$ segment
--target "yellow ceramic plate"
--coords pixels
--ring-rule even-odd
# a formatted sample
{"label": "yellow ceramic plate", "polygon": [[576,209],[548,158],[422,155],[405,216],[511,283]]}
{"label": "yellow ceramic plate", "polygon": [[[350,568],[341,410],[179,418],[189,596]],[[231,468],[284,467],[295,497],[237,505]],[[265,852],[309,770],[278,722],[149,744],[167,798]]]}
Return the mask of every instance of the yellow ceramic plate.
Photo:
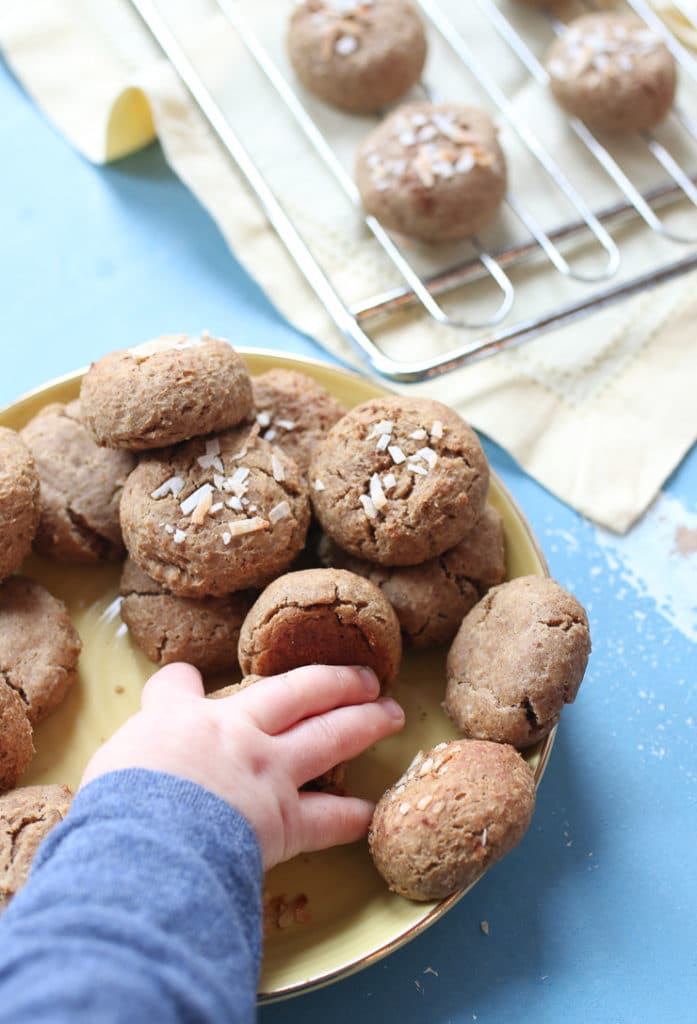
{"label": "yellow ceramic plate", "polygon": [[[364,843],[297,858],[271,871],[267,879],[267,895],[293,900],[300,895],[307,896],[310,919],[267,936],[260,989],[261,1001],[279,999],[320,986],[371,964],[421,932],[455,904],[463,892],[439,903],[416,904],[389,893],[373,867]],[[24,570],[65,601],[83,641],[79,680],[63,706],[36,730],[36,755],[22,782],[26,784],[54,782],[76,787],[89,756],[139,705],[140,690],[154,667],[132,645],[118,615],[118,566],[79,568],[31,558]],[[400,736],[379,743],[350,766],[348,785],[352,792],[375,799],[403,772],[417,751],[456,736],[440,705],[444,693],[445,649],[416,653],[407,651],[394,692],[406,710],[407,724]],[[242,352],[253,375],[277,366],[301,370],[319,381],[349,407],[386,392],[363,378],[318,362],[257,351]],[[508,576],[548,573],[544,559],[526,521],[505,488],[493,478],[490,498],[504,518]],[[49,402],[66,402],[78,396],[81,372],[39,388],[0,413],[0,423],[18,429]],[[554,742],[552,735],[528,756],[539,782]],[[222,678],[216,685],[234,680]]]}

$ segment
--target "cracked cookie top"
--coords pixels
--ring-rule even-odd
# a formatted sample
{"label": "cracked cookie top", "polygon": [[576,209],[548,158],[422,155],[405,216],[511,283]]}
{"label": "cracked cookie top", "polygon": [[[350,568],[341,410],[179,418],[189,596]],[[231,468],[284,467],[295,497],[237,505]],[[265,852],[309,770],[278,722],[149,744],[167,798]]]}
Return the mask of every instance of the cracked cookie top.
{"label": "cracked cookie top", "polygon": [[0,791],[13,788],[30,762],[34,752],[32,736],[32,729],[27,716],[27,708],[19,693],[11,686],[0,670]]}
{"label": "cracked cookie top", "polygon": [[40,510],[39,477],[33,457],[19,435],[11,429],[0,427],[0,580],[17,570],[29,552],[39,521]]}
{"label": "cracked cookie top", "polygon": [[31,451],[39,473],[41,490],[41,512],[34,547],[40,554],[63,561],[87,563],[105,560],[120,560],[125,554],[119,519],[119,505],[123,484],[137,462],[131,453],[100,448],[94,442],[82,419],[80,402],[76,400],[66,405],[56,403],[47,406],[23,428],[21,437]]}
{"label": "cracked cookie top", "polygon": [[584,675],[591,647],[587,616],[579,602],[556,582],[546,577],[524,575],[492,589],[466,616],[448,654],[445,710],[464,736],[512,744],[520,750],[532,746],[548,734],[559,719],[564,704],[573,702]]}
{"label": "cracked cookie top", "polygon": [[276,447],[259,437],[259,426],[246,424],[207,438],[196,438],[176,447],[145,455],[126,483],[121,502],[122,529],[128,553],[144,572],[173,594],[185,597],[222,596],[235,591],[261,587],[288,567],[303,548],[310,518],[307,486],[295,462]]}
{"label": "cracked cookie top", "polygon": [[310,471],[310,489],[314,510],[325,532],[344,550],[360,558],[383,565],[415,565],[439,555],[458,544],[478,520],[485,506],[489,480],[489,466],[476,434],[455,411],[440,403],[425,399],[396,396],[370,400],[353,409],[337,423],[315,450]]}
{"label": "cracked cookie top", "polygon": [[273,675],[311,664],[346,665],[365,665],[372,668],[383,685],[391,683],[396,677],[401,659],[401,636],[396,614],[381,590],[368,580],[346,571],[333,569],[313,569],[285,574],[271,583],[253,605],[242,627],[239,644],[239,661],[243,674]]}
{"label": "cracked cookie top", "polygon": [[27,879],[34,856],[40,844],[53,827],[65,818],[71,804],[71,792],[67,787],[59,785],[22,787],[0,797],[0,913]]}
{"label": "cracked cookie top", "polygon": [[77,662],[81,648],[80,638],[73,626],[64,603],[54,597],[41,585],[25,577],[13,576],[0,585],[0,679],[17,692],[26,707],[30,722],[35,724],[61,703],[76,677]]}
{"label": "cracked cookie top", "polygon": [[137,646],[159,667],[175,662],[186,662],[192,664],[205,674],[229,670],[237,667],[237,647],[241,625],[253,600],[253,594],[244,591],[221,597],[206,597],[195,600],[172,595],[143,572],[131,559],[126,559],[120,583],[121,596],[120,614]]}
{"label": "cracked cookie top", "polygon": [[212,338],[205,334],[199,337],[180,335],[164,336],[134,347],[109,353],[93,364],[83,378],[80,394],[84,419],[96,442],[102,446],[138,451],[158,448],[235,425],[250,413],[252,406],[251,380],[244,362],[227,341]]}

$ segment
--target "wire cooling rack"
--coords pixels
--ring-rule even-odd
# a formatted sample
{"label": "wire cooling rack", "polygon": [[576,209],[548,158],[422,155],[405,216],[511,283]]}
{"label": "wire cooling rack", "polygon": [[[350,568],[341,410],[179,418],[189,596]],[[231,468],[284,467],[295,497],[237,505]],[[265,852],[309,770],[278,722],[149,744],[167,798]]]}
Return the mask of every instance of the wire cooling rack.
{"label": "wire cooling rack", "polygon": [[[417,269],[413,248],[363,211],[355,183],[310,111],[302,92],[296,89],[249,23],[242,0],[216,0],[219,7],[287,113],[391,263],[401,282],[394,287],[356,302],[346,303],[216,99],[156,4],[148,0],[130,0],[262,206],[270,222],[340,332],[379,375],[405,383],[424,380],[535,337],[697,267],[697,219],[686,214],[670,219],[660,214],[680,204],[697,209],[697,119],[679,102],[670,116],[673,140],[681,133],[679,155],[656,133],[645,132],[636,141],[661,169],[661,182],[649,188],[638,185],[619,157],[580,120],[568,117],[568,127],[620,197],[598,209],[517,111],[492,72],[470,44],[461,26],[455,25],[434,0],[416,0],[429,27],[469,75],[526,152],[550,192],[557,194],[571,212],[570,219],[547,227],[526,200],[525,189],[509,190],[504,203],[524,234],[493,247],[479,237],[466,242],[465,256],[426,274]],[[370,332],[395,313],[416,308],[452,333],[453,343],[446,351],[411,361],[397,360],[383,351]],[[548,75],[531,42],[515,24],[510,7],[490,0],[473,0],[473,4],[527,75],[545,89],[549,83]],[[516,317],[525,283],[514,285],[510,271],[533,261],[564,280],[583,286],[560,303]],[[658,238],[663,244],[660,260],[641,272],[622,277],[622,249],[612,232],[628,220],[640,223],[647,239]],[[631,8],[663,39],[676,60],[682,79],[697,84],[697,62],[643,0],[629,0],[622,6]],[[468,289],[487,280],[498,296],[493,309],[477,314],[479,303],[469,300]],[[448,313],[439,299],[457,293],[457,310]],[[545,15],[553,32],[559,34],[564,26],[551,15]],[[575,259],[590,248],[596,259]],[[423,81],[420,90],[430,97],[430,83]],[[528,11],[531,20],[544,17]],[[554,284],[547,290],[554,298]]]}

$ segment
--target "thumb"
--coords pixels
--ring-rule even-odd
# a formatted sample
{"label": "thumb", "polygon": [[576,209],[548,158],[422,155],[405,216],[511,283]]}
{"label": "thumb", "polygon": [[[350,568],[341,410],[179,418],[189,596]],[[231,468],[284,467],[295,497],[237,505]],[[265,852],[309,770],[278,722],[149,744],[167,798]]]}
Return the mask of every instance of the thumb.
{"label": "thumb", "polygon": [[142,693],[141,702],[143,708],[161,706],[172,703],[188,695],[193,696],[204,697],[204,691],[201,674],[194,666],[184,663],[174,663],[164,667],[153,675],[146,683]]}

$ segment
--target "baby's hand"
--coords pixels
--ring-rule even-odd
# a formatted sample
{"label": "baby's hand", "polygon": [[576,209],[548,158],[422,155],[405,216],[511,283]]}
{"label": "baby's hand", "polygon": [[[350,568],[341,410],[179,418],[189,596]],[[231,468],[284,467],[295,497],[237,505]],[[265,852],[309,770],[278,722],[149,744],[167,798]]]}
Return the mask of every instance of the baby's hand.
{"label": "baby's hand", "polygon": [[297,788],[341,762],[357,756],[374,742],[400,730],[405,720],[400,706],[390,699],[378,699],[379,684],[371,669],[312,666],[262,680],[224,699],[206,700],[199,672],[190,665],[172,664],[153,675],[143,689],[142,708],[95,753],[85,771],[81,785],[109,771],[137,766],[190,779],[211,791],[241,812],[257,834],[266,869],[299,853],[355,841],[366,833],[374,807],[368,800],[301,791]]}

